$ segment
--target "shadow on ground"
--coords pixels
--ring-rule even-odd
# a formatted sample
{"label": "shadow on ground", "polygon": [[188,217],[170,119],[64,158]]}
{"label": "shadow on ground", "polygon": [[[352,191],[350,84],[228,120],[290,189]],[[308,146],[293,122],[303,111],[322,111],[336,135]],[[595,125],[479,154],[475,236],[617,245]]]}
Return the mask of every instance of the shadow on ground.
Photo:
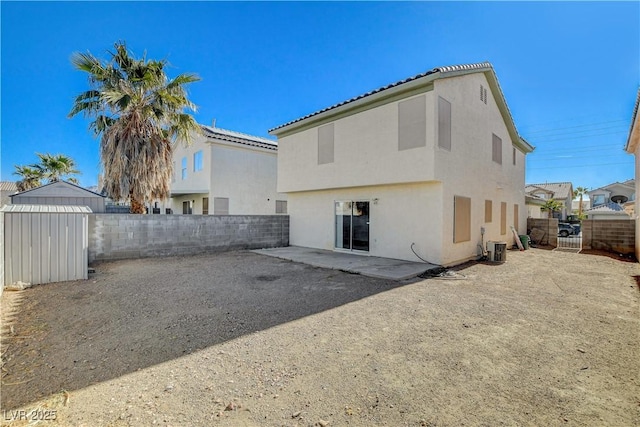
{"label": "shadow on ground", "polygon": [[2,409],[18,408],[64,390],[72,391],[177,358],[201,349],[333,308],[409,283],[388,281],[307,266],[247,252],[233,252],[221,254],[123,261],[95,264],[96,273],[87,281],[46,284],[26,290],[19,315],[14,321],[12,333],[5,337],[3,344],[4,359],[1,403]]}

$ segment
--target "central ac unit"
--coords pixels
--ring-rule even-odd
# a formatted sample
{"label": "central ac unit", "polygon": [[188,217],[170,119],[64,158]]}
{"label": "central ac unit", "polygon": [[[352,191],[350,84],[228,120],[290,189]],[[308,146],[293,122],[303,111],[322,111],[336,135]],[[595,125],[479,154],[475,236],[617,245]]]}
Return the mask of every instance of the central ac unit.
{"label": "central ac unit", "polygon": [[494,262],[506,262],[507,243],[505,242],[488,241],[487,244],[488,260]]}

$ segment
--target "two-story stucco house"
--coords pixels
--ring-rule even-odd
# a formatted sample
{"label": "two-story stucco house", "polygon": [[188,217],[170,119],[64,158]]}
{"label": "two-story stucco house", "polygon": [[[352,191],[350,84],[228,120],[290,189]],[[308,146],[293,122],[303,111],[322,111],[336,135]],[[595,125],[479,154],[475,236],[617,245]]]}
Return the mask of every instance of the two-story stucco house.
{"label": "two-story stucco house", "polygon": [[278,194],[276,187],[277,175],[277,158],[278,146],[275,141],[215,127],[202,126],[202,134],[195,137],[193,142],[190,146],[178,145],[174,148],[173,161],[173,174],[171,186],[171,208],[174,214],[265,215],[287,212],[286,194]]}
{"label": "two-story stucco house", "polygon": [[[572,214],[573,206],[573,195],[574,197],[573,187],[571,182],[560,182],[556,183],[552,183],[530,184],[526,185],[524,194],[545,200],[553,199],[561,204],[561,210],[553,212],[552,216],[560,220],[566,220],[568,215]],[[548,212],[544,212],[542,217],[547,218],[548,216]]]}
{"label": "two-story stucco house", "polygon": [[435,264],[450,265],[477,257],[483,240],[515,242],[510,228],[513,224],[523,235],[526,228],[526,217],[524,187],[525,155],[533,150],[532,146],[519,136],[491,63],[437,68],[369,92],[272,129],[270,133],[278,137],[278,191],[288,194],[290,222],[290,241],[292,245],[358,253],[414,261],[422,259]]}

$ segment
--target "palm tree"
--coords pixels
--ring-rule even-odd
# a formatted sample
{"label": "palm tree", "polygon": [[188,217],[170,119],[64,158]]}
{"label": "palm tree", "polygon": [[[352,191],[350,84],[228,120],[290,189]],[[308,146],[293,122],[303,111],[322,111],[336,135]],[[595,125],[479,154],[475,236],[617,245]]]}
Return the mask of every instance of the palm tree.
{"label": "palm tree", "polygon": [[14,175],[18,175],[21,179],[17,183],[17,190],[21,192],[24,191],[39,187],[41,184],[43,176],[41,171],[39,168],[32,166],[28,166],[14,165],[15,169]]}
{"label": "palm tree", "polygon": [[50,182],[60,181],[62,179],[78,185],[78,180],[74,177],[70,177],[67,175],[73,175],[80,174],[80,171],[75,169],[75,161],[69,157],[62,154],[56,154],[58,155],[36,153],[40,160],[40,164],[34,165],[32,167],[39,169],[43,177]]}
{"label": "palm tree", "polygon": [[178,140],[189,144],[193,134],[202,131],[191,115],[183,111],[188,110],[195,112],[196,107],[187,97],[185,85],[200,80],[197,75],[189,73],[181,74],[170,80],[163,69],[168,63],[164,60],[137,59],[128,51],[125,42],[117,42],[115,46],[115,52],[109,52],[110,60],[103,61],[88,53],[75,53],[72,57],[72,63],[77,69],[87,73],[91,89],[77,96],[69,117],[82,113],[93,120],[89,126],[100,138],[100,153],[106,192],[114,200],[130,200],[132,213],[144,213],[144,203],[157,199],[165,200],[169,195],[173,164],[172,160],[173,144]]}
{"label": "palm tree", "polygon": [[582,218],[583,201],[583,197],[586,193],[587,195],[588,189],[585,187],[577,187],[574,191],[574,197],[579,197],[578,218]]}
{"label": "palm tree", "polygon": [[542,205],[540,209],[543,211],[547,211],[548,213],[548,218],[552,218],[553,216],[553,212],[561,210],[563,205],[562,203],[551,198],[552,199],[549,199]]}

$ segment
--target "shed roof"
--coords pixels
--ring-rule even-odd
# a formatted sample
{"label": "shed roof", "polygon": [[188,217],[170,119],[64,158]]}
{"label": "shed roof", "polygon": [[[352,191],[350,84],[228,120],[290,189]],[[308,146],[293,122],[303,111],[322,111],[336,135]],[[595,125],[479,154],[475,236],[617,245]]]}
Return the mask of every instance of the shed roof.
{"label": "shed roof", "polygon": [[21,196],[28,193],[35,196],[39,193],[49,192],[51,188],[56,187],[60,187],[79,191],[87,195],[84,197],[94,197],[105,198],[105,196],[94,192],[80,186],[71,183],[66,181],[54,181],[41,186],[18,193],[10,195],[11,197]]}
{"label": "shed roof", "polygon": [[87,206],[52,205],[38,205],[19,204],[15,205],[6,205],[0,209],[0,212],[38,213],[92,213],[92,210]]}

